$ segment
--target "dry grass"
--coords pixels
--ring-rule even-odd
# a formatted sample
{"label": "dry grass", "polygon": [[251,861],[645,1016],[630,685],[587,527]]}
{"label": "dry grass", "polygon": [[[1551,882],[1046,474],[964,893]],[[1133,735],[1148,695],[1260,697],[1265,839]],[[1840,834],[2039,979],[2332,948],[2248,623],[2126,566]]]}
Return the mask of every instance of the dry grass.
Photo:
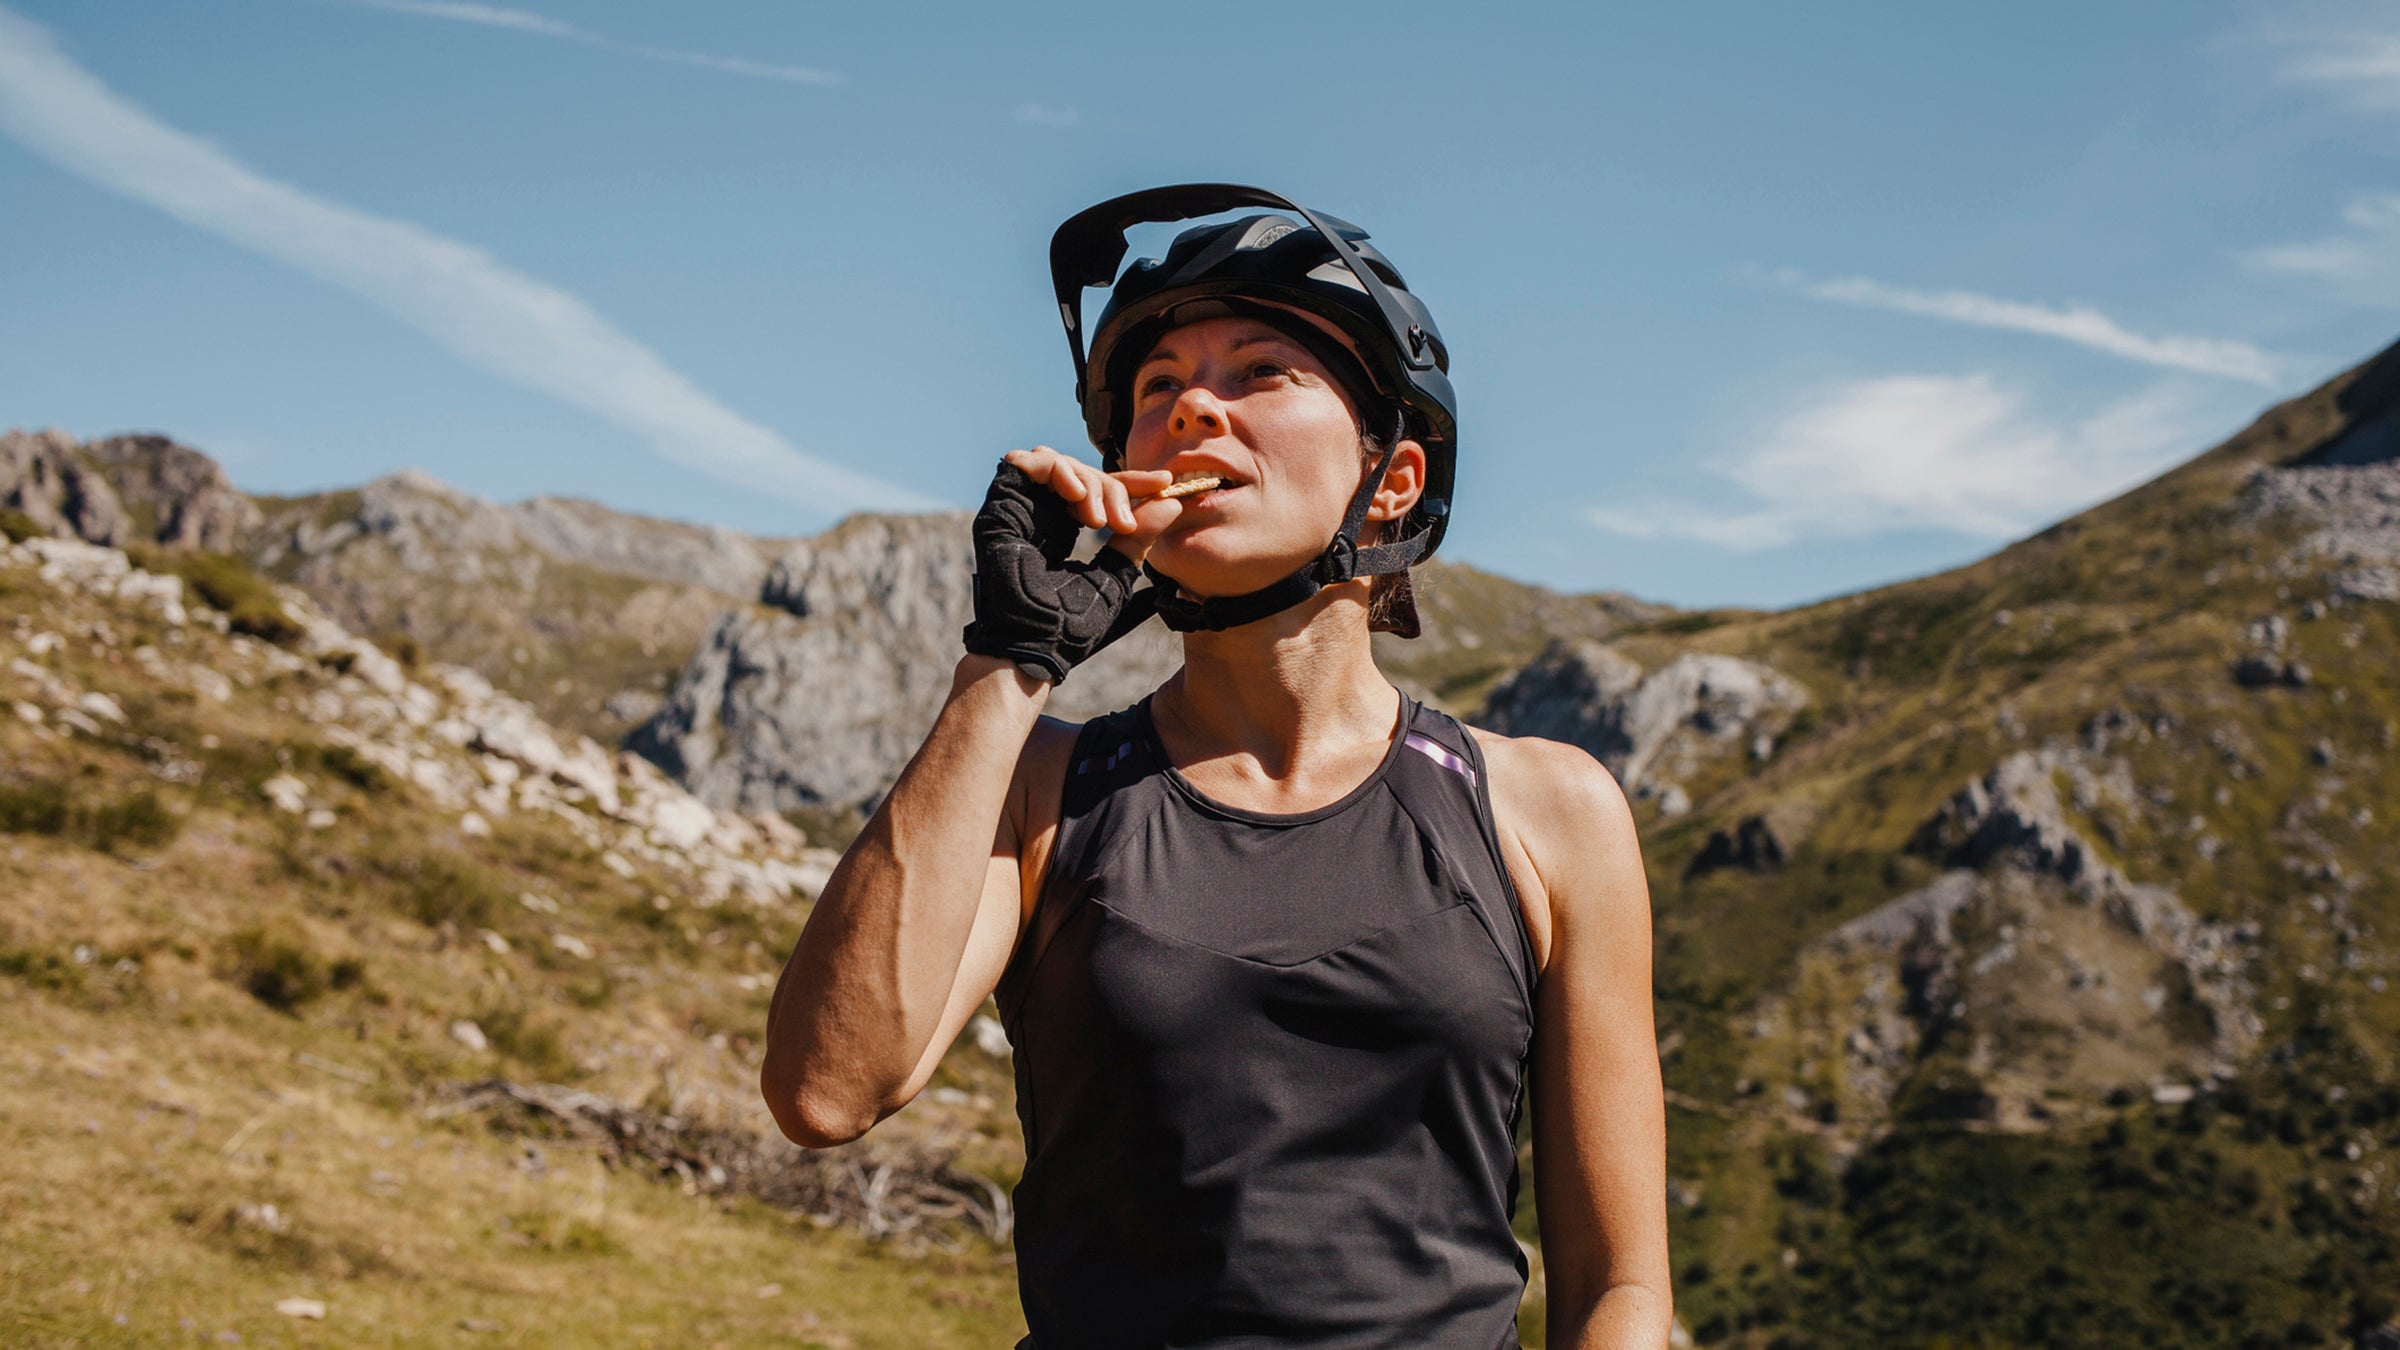
{"label": "dry grass", "polygon": [[[339,675],[317,668],[282,674],[198,625],[174,636],[148,616],[0,573],[0,665],[22,654],[74,689],[110,694],[128,715],[92,734],[0,715],[0,780],[12,813],[0,832],[0,1065],[13,1079],[0,1120],[0,1345],[186,1345],[234,1333],[243,1344],[948,1347],[1008,1345],[1021,1330],[1007,1258],[972,1228],[881,1241],[603,1159],[606,1149],[438,1110],[459,1084],[496,1077],[564,1082],[779,1147],[755,1091],[756,1055],[770,977],[805,915],[801,907],[701,906],[672,874],[619,878],[554,822],[515,814],[484,839],[330,745],[293,711]],[[886,1131],[1005,1184],[1017,1166],[1004,1067],[967,1048],[942,1073],[949,1100],[912,1106]],[[144,672],[140,645],[235,676],[231,703],[204,703]],[[283,771],[299,775],[336,823],[315,831],[266,804],[258,785]],[[324,1322],[279,1316],[275,1303],[296,1296],[326,1303]],[[472,1051],[450,1033],[456,1021],[475,1020],[489,1047]],[[0,709],[45,695],[26,684],[0,690]],[[556,947],[554,931],[580,936],[591,960]],[[27,639],[47,630],[67,641],[35,653]],[[556,903],[555,915],[520,903],[527,891]]]}

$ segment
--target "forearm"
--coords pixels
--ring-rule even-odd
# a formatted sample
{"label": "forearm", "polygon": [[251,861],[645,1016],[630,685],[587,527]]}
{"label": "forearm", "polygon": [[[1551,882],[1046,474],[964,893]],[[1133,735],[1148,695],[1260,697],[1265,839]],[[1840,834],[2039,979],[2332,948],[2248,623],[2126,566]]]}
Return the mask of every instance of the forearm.
{"label": "forearm", "polygon": [[961,662],[948,700],[925,741],[824,887],[773,997],[762,1083],[780,1125],[797,1141],[822,1144],[857,1135],[891,1109],[934,1035],[950,1001],[980,905],[1012,776],[1050,686],[1026,680],[1007,662],[971,655]]}
{"label": "forearm", "polygon": [[1659,1350],[1668,1345],[1673,1320],[1670,1294],[1641,1285],[1625,1284],[1609,1288],[1587,1309],[1564,1308],[1555,1303],[1547,1310],[1548,1342],[1555,1350]]}

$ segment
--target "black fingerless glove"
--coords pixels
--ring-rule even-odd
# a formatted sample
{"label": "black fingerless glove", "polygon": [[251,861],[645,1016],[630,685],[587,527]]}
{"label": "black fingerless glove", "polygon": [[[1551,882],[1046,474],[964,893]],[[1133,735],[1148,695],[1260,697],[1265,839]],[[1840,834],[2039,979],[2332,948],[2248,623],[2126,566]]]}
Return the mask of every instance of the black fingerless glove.
{"label": "black fingerless glove", "polygon": [[1060,684],[1070,669],[1147,620],[1153,612],[1152,591],[1135,589],[1143,577],[1138,565],[1114,549],[1104,548],[1089,562],[1069,561],[1080,530],[1068,504],[1017,468],[1003,462],[973,523],[975,620],[963,631],[967,651],[1012,660],[1030,677]]}

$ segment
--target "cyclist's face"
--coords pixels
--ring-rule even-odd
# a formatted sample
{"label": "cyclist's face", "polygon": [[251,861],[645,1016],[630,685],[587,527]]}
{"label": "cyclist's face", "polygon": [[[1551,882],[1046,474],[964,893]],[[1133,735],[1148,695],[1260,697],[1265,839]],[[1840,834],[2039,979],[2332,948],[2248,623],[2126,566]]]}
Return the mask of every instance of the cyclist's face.
{"label": "cyclist's face", "polygon": [[1251,318],[1221,317],[1186,324],[1163,335],[1133,374],[1125,466],[1137,470],[1165,469],[1185,478],[1204,473],[1224,478],[1226,486],[1182,499],[1182,512],[1150,549],[1149,559],[1197,594],[1239,594],[1273,583],[1317,555],[1336,531],[1361,475],[1361,429],[1355,412],[1338,382],[1312,352],[1271,325]]}

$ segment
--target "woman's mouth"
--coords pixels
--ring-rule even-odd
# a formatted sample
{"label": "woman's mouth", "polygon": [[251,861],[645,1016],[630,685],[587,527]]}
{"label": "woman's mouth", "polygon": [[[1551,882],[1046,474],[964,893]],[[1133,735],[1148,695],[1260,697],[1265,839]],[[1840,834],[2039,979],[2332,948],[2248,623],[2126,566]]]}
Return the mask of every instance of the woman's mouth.
{"label": "woman's mouth", "polygon": [[1214,490],[1240,486],[1236,481],[1218,472],[1210,471],[1190,471],[1178,476],[1175,482],[1155,495],[1160,499],[1175,499],[1189,497]]}

